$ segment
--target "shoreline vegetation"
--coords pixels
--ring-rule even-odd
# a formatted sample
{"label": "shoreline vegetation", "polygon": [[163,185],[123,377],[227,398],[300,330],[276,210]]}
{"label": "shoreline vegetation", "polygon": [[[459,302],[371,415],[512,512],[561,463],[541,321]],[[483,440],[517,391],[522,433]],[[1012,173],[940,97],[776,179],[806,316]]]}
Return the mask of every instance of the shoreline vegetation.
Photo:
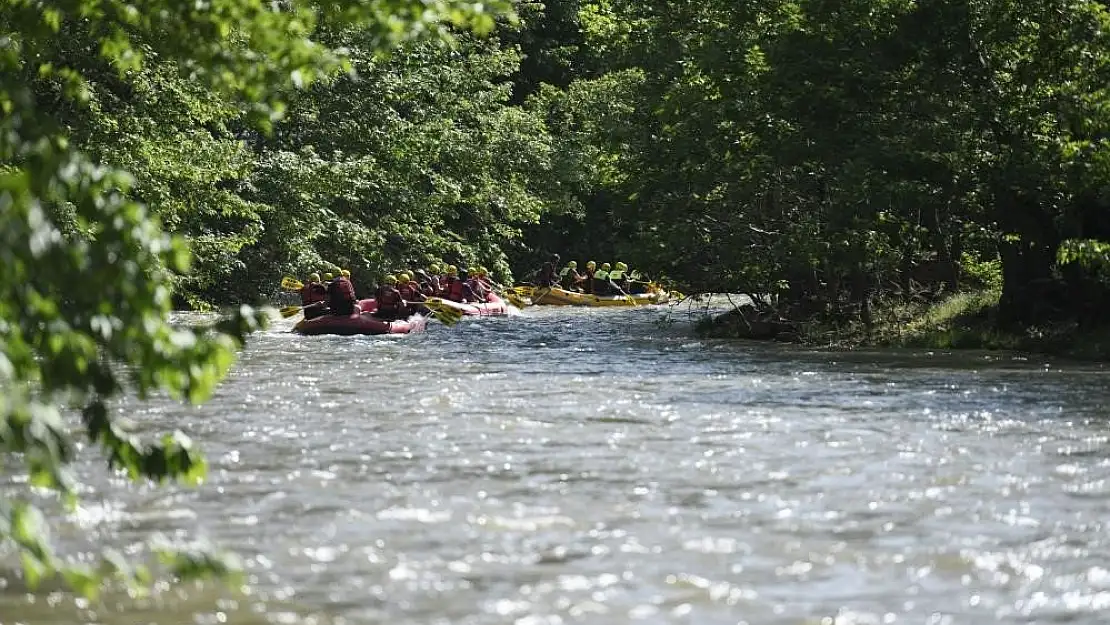
{"label": "shoreline vegetation", "polygon": [[[847,323],[831,323],[812,320],[807,322],[771,321],[756,314],[751,306],[740,306],[724,313],[703,317],[695,326],[696,333],[702,338],[771,340],[839,350],[852,350],[871,347],[884,348],[915,348],[945,350],[973,350],[1006,351],[1048,355],[1083,361],[1110,362],[1110,324],[1084,325],[1072,320],[1018,328],[1005,328],[999,324],[999,303],[1001,291],[996,288],[971,290],[947,294],[929,302],[901,302],[878,305],[872,311],[872,323],[868,325],[858,321]],[[771,324],[780,324],[778,331],[770,332]]]}
{"label": "shoreline vegetation", "polygon": [[[369,293],[397,268],[437,263],[488,267],[494,281],[510,285],[557,258],[622,262],[680,291],[770,293],[717,325],[743,327],[749,336],[849,346],[866,343],[1007,347],[1101,356],[1110,294],[1110,13],[1105,2],[777,2],[633,0],[341,0],[102,3],[45,1],[6,3],[0,14],[0,305],[0,461],[24,468],[26,483],[74,502],[81,491],[73,470],[79,432],[134,481],[200,483],[207,465],[184,433],[128,433],[109,408],[114,397],[163,393],[197,404],[210,398],[249,335],[267,322],[251,305],[273,301],[283,277],[348,269],[358,294]],[[30,585],[61,571],[72,588],[91,597],[110,577],[146,584],[149,572],[117,553],[103,553],[100,563],[75,562],[52,551],[44,517],[31,497],[0,501],[0,545],[14,545]],[[230,570],[216,554],[165,553],[162,559],[181,580]],[[184,329],[168,323],[171,307],[233,306],[216,325]]]}

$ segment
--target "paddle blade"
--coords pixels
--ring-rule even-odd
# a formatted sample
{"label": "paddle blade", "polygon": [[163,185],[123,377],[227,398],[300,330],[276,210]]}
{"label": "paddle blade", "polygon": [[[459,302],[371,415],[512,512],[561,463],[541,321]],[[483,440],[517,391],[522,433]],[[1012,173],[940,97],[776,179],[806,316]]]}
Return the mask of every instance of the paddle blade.
{"label": "paddle blade", "polygon": [[281,318],[288,318],[293,316],[301,312],[302,308],[301,306],[286,306],[280,309]]}
{"label": "paddle blade", "polygon": [[285,290],[294,291],[298,291],[305,287],[303,283],[289,276],[284,276],[281,282],[281,288]]}
{"label": "paddle blade", "polygon": [[463,315],[461,311],[447,306],[434,307],[434,314],[446,327],[451,327],[458,323],[462,319]]}
{"label": "paddle blade", "polygon": [[517,308],[522,309],[526,307],[526,302],[518,295],[511,291],[509,291],[504,294],[506,300],[512,305]]}
{"label": "paddle blade", "polygon": [[462,312],[453,307],[444,304],[442,299],[438,298],[430,298],[422,303],[433,311],[433,315],[438,319],[446,326],[451,327],[458,323],[463,316]]}

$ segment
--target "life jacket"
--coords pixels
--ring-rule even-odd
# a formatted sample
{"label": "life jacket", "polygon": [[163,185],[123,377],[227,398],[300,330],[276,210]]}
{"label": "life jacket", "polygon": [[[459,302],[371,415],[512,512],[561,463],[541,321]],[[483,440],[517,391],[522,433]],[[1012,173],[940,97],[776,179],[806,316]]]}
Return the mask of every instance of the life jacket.
{"label": "life jacket", "polygon": [[480,280],[476,278],[472,278],[466,283],[479,301],[484,301],[486,298],[486,289]]}
{"label": "life jacket", "polygon": [[449,277],[445,291],[446,298],[456,302],[464,302],[466,298],[466,293],[465,282],[455,277]]}
{"label": "life jacket", "polygon": [[314,303],[325,301],[328,299],[327,288],[322,284],[318,282],[310,282],[302,287],[300,294],[302,302],[302,306],[307,306]]}
{"label": "life jacket", "polygon": [[413,281],[411,281],[399,286],[398,291],[401,299],[408,301],[415,301],[422,292],[420,285]]}
{"label": "life jacket", "polygon": [[596,273],[596,268],[595,270],[591,270],[587,268],[586,270],[584,283],[585,291],[586,293],[590,294],[594,293],[594,281]]}
{"label": "life jacket", "polygon": [[612,288],[609,279],[610,273],[599,269],[593,274],[593,294],[601,296],[609,296],[612,292]]}
{"label": "life jacket", "polygon": [[403,299],[401,293],[397,289],[390,285],[381,285],[378,289],[375,295],[378,316],[385,317],[397,317],[402,313],[401,308]]}
{"label": "life jacket", "polygon": [[327,290],[327,299],[331,314],[338,315],[349,315],[353,313],[356,305],[356,296],[354,288],[351,282],[346,278],[341,276],[329,283]]}
{"label": "life jacket", "polygon": [[615,269],[610,271],[608,275],[609,279],[615,282],[618,282],[624,279],[624,271]]}

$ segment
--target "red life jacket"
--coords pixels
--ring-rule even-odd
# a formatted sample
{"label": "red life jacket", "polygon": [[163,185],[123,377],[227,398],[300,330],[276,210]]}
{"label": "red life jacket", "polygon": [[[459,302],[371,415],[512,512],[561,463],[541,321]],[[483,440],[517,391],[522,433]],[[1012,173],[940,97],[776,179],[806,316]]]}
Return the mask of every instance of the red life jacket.
{"label": "red life jacket", "polygon": [[327,289],[327,295],[328,305],[331,310],[332,314],[348,315],[353,313],[356,307],[357,300],[354,288],[351,282],[346,278],[341,276],[330,283]]}
{"label": "red life jacket", "polygon": [[307,306],[314,303],[327,300],[327,290],[325,286],[318,282],[310,282],[302,287],[300,294],[303,306]]}
{"label": "red life jacket", "polygon": [[395,288],[389,285],[381,285],[376,294],[377,311],[383,316],[392,315],[398,315],[401,311],[402,297],[399,291]]}
{"label": "red life jacket", "polygon": [[401,299],[408,301],[413,301],[417,299],[417,295],[421,292],[418,284],[414,282],[409,282],[399,286],[398,291]]}
{"label": "red life jacket", "polygon": [[448,284],[446,290],[446,298],[456,302],[463,302],[465,299],[465,283],[456,277],[450,277],[448,280]]}

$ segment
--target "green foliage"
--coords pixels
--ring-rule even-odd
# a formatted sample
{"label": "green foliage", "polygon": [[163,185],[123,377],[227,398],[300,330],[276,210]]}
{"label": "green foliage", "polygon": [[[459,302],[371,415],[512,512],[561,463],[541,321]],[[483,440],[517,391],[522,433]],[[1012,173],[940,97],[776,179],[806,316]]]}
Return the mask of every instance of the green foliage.
{"label": "green foliage", "polygon": [[[698,290],[780,293],[781,306],[803,317],[816,313],[865,317],[870,299],[954,288],[962,276],[989,285],[989,268],[963,258],[1000,258],[1003,317],[1029,323],[1051,311],[1036,303],[1065,292],[1110,303],[1110,289],[1093,287],[1082,271],[1058,272],[1056,250],[1063,239],[1110,240],[1105,191],[1110,180],[1110,80],[1110,16],[1103,2],[1055,0],[1034,7],[1011,0],[823,3],[806,0],[766,3],[595,0],[582,3],[579,15],[586,41],[608,76],[642,76],[616,97],[621,124],[582,136],[576,127],[557,132],[557,140],[578,139],[582,148],[567,153],[597,156],[597,163],[615,163],[612,175],[587,177],[576,224],[568,224],[566,237],[543,240],[548,249],[573,248],[576,258],[622,255],[653,273],[666,272]],[[611,104],[611,95],[588,87],[605,79],[585,74],[565,92],[587,94],[586,108]],[[548,103],[570,96],[545,96]]]}
{"label": "green foliage", "polygon": [[1102,241],[1069,239],[1062,242],[1057,253],[1058,262],[1063,265],[1077,263],[1088,269],[1105,272],[1110,270],[1110,244]]}
{"label": "green foliage", "polygon": [[[237,187],[253,175],[254,155],[239,135],[247,128],[271,129],[282,113],[290,90],[318,84],[353,64],[346,50],[319,41],[320,28],[346,28],[360,33],[364,54],[377,54],[412,36],[432,32],[451,42],[455,26],[488,31],[507,2],[481,3],[458,0],[391,0],[269,3],[256,0],[213,0],[200,4],[165,1],[0,0],[0,263],[0,450],[7,466],[25,465],[31,486],[55,490],[72,506],[77,488],[69,467],[75,452],[70,408],[78,408],[82,432],[105,453],[111,468],[137,480],[199,482],[206,466],[186,435],[174,431],[153,442],[137,439],[112,418],[108,402],[119,393],[163,393],[197,404],[209,397],[260,317],[244,306],[209,328],[181,329],[168,323],[174,289],[206,289],[242,266],[235,255],[260,240],[270,207],[247,200]],[[132,566],[118,553],[106,552],[98,568],[71,564],[51,552],[46,521],[29,498],[0,501],[0,539],[15,544],[30,586],[58,572],[77,591],[91,596],[109,576],[147,583],[149,572]],[[229,571],[229,562],[205,553],[164,553],[162,564],[179,578]],[[166,235],[163,226],[189,236],[206,271],[189,278],[192,255],[183,237]]]}
{"label": "green foliage", "polygon": [[961,259],[960,268],[965,281],[972,289],[980,289],[993,292],[1000,292],[1002,288],[1002,270],[1001,261],[998,257],[987,260],[980,260],[965,252]]}

